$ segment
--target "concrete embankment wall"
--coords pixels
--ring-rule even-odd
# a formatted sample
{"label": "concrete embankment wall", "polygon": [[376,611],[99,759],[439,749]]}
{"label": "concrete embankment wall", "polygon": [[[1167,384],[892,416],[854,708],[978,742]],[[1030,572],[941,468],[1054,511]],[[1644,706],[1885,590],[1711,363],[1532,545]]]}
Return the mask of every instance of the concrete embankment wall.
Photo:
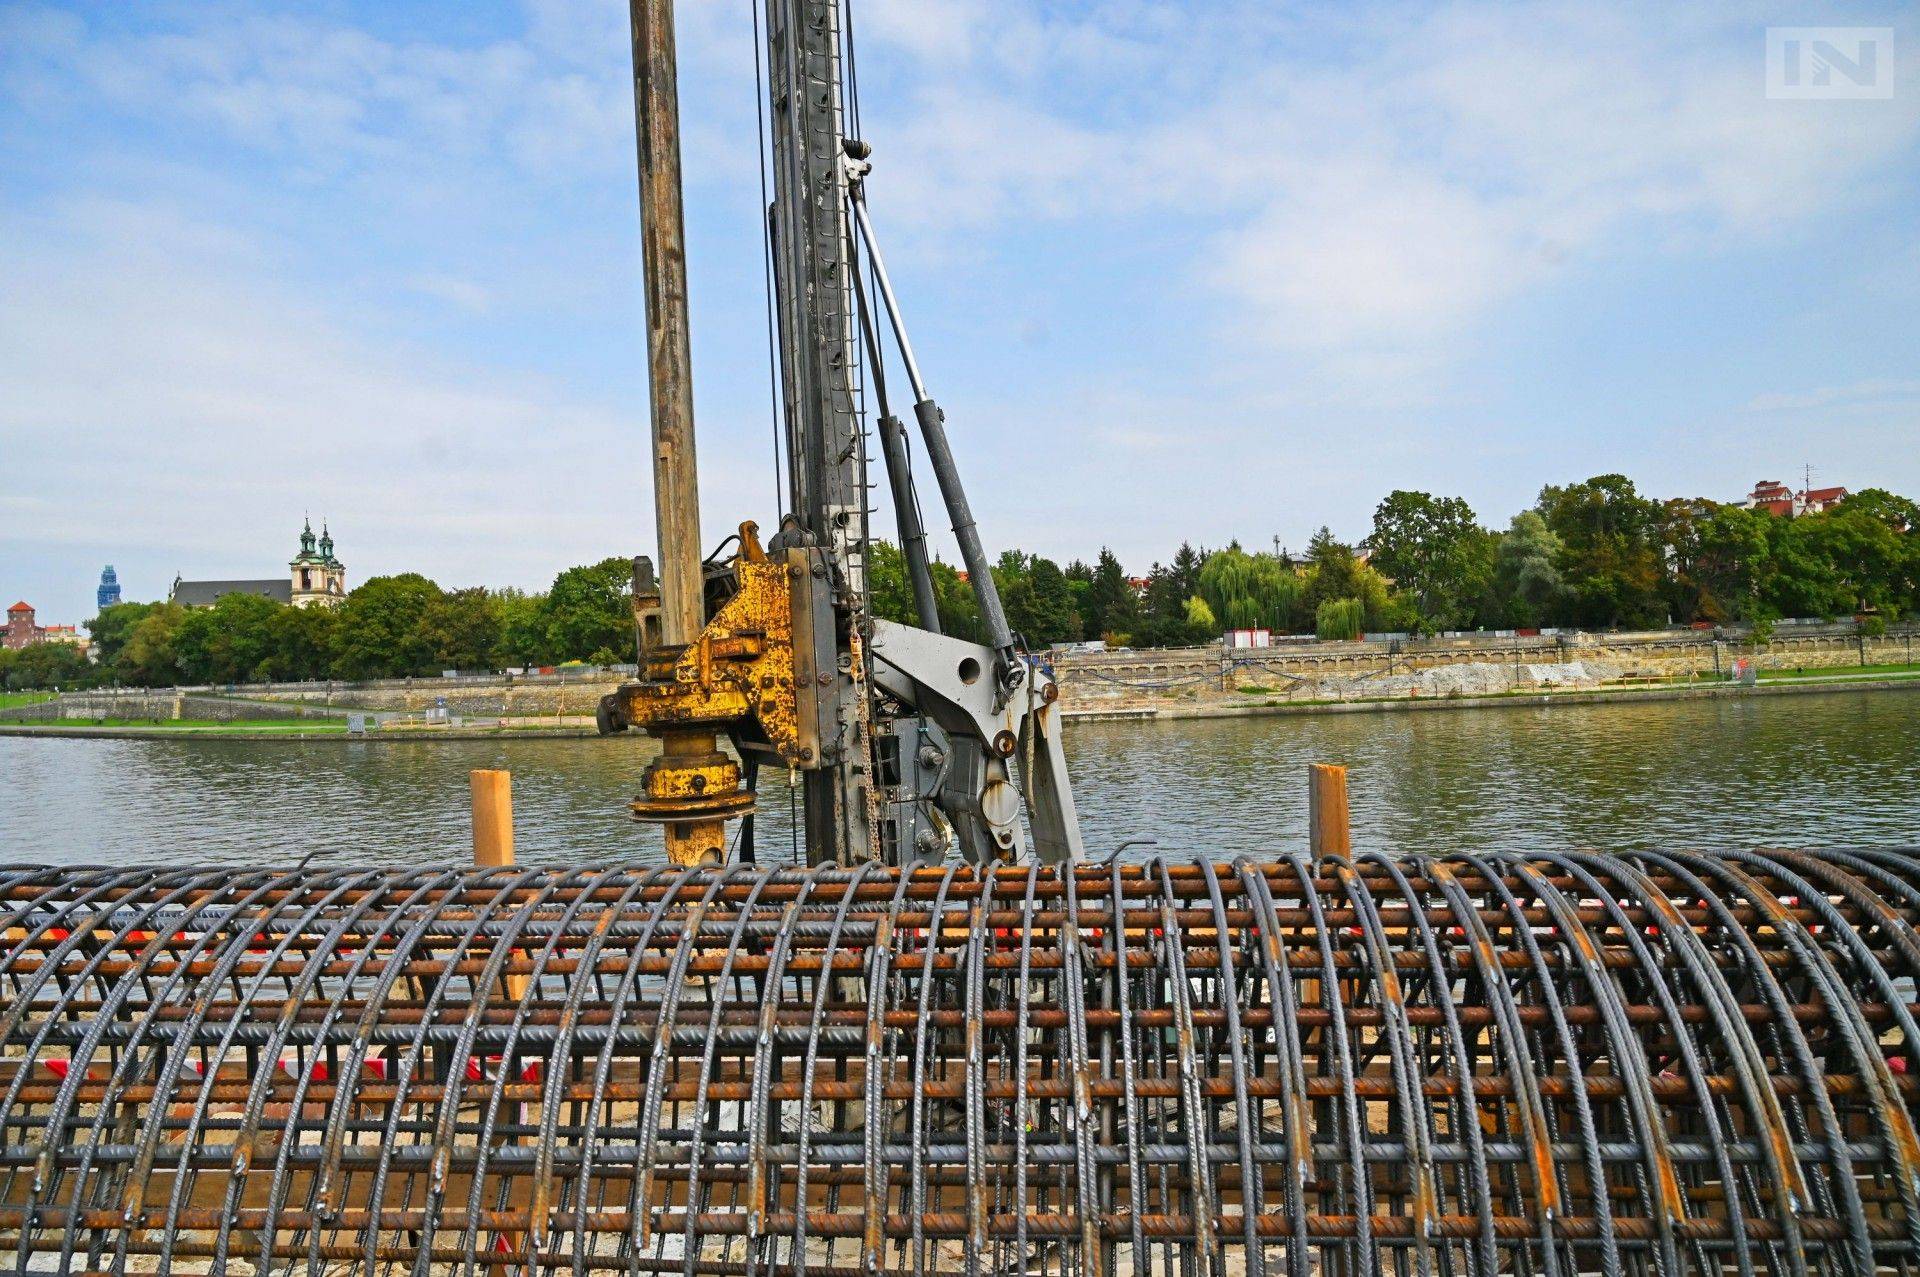
{"label": "concrete embankment wall", "polygon": [[337,718],[341,712],[302,704],[174,691],[103,691],[87,693],[67,693],[48,701],[0,709],[0,721],[20,723],[58,721],[132,720],[176,721],[181,720],[232,723]]}
{"label": "concrete embankment wall", "polygon": [[419,712],[444,706],[450,715],[465,717],[511,717],[594,716],[601,697],[616,688],[623,679],[611,676],[603,680],[542,683],[519,681],[442,680],[422,679],[409,683],[396,681],[364,685],[297,685],[291,690],[250,690],[248,694],[285,702],[344,710],[396,713]]}
{"label": "concrete embankment wall", "polygon": [[1703,634],[1664,632],[1637,634],[1386,642],[1316,643],[1227,652],[1219,647],[1072,655],[1054,666],[1069,705],[1090,707],[1243,694],[1245,689],[1285,692],[1291,689],[1465,664],[1513,666],[1517,685],[1529,682],[1527,667],[1580,663],[1617,670],[1622,677],[1724,677],[1738,658],[1751,659],[1760,671],[1907,662],[1920,655],[1920,635],[1906,630],[1871,639],[1838,628],[1820,633],[1777,633],[1769,643],[1756,647]]}
{"label": "concrete embankment wall", "polygon": [[[1069,711],[1104,711],[1120,705],[1237,695],[1252,687],[1280,693],[1322,682],[1464,664],[1553,665],[1579,661],[1617,669],[1626,677],[1725,674],[1737,658],[1752,658],[1761,670],[1906,662],[1920,657],[1920,627],[1904,627],[1882,638],[1863,638],[1845,626],[1780,628],[1770,642],[1758,648],[1705,633],[1663,631],[1644,633],[1501,638],[1487,635],[1455,639],[1298,644],[1228,652],[1218,646],[1061,656],[1053,662]],[[347,682],[282,683],[150,693],[164,702],[184,696],[193,704],[178,713],[92,712],[91,706],[73,717],[179,717],[237,721],[276,717],[273,706],[337,715],[345,712],[416,713],[442,706],[452,715],[475,718],[592,717],[601,698],[631,675],[630,671],[611,670],[551,676],[474,676]],[[36,707],[17,707],[0,718],[31,719]]]}

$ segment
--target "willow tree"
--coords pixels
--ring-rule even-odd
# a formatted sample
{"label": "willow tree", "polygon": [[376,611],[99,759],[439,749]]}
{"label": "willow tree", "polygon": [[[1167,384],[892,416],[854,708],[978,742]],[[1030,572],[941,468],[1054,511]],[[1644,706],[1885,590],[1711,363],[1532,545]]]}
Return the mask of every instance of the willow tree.
{"label": "willow tree", "polygon": [[1361,637],[1365,615],[1365,604],[1359,598],[1328,599],[1317,607],[1315,620],[1317,637],[1324,640],[1351,640]]}
{"label": "willow tree", "polygon": [[1266,628],[1283,632],[1292,629],[1303,588],[1299,574],[1270,554],[1249,554],[1235,546],[1211,554],[1199,571],[1198,592],[1220,624],[1229,629]]}

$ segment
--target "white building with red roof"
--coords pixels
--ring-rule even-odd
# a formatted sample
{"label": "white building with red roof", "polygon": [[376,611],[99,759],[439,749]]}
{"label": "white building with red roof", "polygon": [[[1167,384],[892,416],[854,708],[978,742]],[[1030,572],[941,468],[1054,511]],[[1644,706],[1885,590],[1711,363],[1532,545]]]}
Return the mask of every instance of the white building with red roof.
{"label": "white building with red roof", "polygon": [[1790,518],[1812,513],[1823,513],[1839,505],[1849,494],[1846,488],[1837,486],[1820,488],[1806,487],[1796,492],[1786,484],[1775,479],[1757,482],[1750,494],[1738,504],[1746,508],[1761,510],[1773,515]]}

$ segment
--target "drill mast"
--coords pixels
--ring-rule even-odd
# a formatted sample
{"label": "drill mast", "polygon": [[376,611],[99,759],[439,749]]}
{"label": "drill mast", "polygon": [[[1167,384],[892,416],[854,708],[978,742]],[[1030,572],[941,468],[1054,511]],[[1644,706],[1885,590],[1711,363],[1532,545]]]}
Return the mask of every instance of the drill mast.
{"label": "drill mast", "polygon": [[[774,542],[824,546],[832,574],[835,612],[849,639],[871,637],[871,614],[866,571],[868,528],[865,430],[853,382],[859,365],[852,288],[854,265],[848,218],[848,173],[845,165],[841,14],[837,0],[768,0],[766,36],[774,202],[767,217],[774,264],[775,301],[791,511]],[[822,688],[834,729],[827,765],[804,775],[805,840],[809,847],[841,846],[851,859],[877,853],[872,734],[873,720],[867,661],[850,659]]]}
{"label": "drill mast", "polygon": [[[1060,744],[1055,682],[1010,633],[938,408],[926,390],[865,204],[868,147],[848,134],[842,63],[849,49],[844,0],[768,0],[766,38],[773,200],[768,215],[789,506],[763,551],[753,523],[742,523],[735,558],[717,566],[699,557],[680,197],[671,0],[631,0],[662,574],[657,586],[650,560],[636,560],[635,601],[642,676],[602,704],[603,730],[640,726],[664,742],[634,814],[666,827],[669,855],[678,860],[724,857],[724,820],[749,812],[760,763],[775,761],[801,773],[807,861],[910,863],[940,858],[955,848],[975,863],[1021,858],[1031,846],[1047,861],[1076,858],[1081,844]],[[904,426],[886,404],[887,335],[913,393],[913,414],[979,608],[986,644],[942,634]],[[876,619],[870,598],[867,390],[878,412],[883,457],[919,625]],[[744,766],[716,750],[723,732]],[[750,814],[740,844],[752,849]]]}

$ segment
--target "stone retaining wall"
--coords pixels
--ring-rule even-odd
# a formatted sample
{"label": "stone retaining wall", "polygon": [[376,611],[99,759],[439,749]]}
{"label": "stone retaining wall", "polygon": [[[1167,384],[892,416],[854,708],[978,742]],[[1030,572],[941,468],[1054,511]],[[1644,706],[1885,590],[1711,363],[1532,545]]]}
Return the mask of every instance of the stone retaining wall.
{"label": "stone retaining wall", "polygon": [[83,693],[66,693],[50,701],[0,709],[0,720],[9,722],[117,720],[202,721],[229,723],[338,718],[342,712],[319,707],[190,693],[159,691],[131,692],[100,691]]}
{"label": "stone retaining wall", "polygon": [[345,710],[400,713],[425,711],[444,705],[449,714],[464,717],[510,717],[594,716],[601,697],[619,686],[618,678],[595,682],[544,683],[448,681],[442,685],[426,679],[411,687],[384,686],[375,688],[332,687],[322,684],[309,685],[298,691],[271,693],[273,700]]}
{"label": "stone retaining wall", "polygon": [[[1490,636],[1408,641],[1398,646],[1385,641],[1301,644],[1227,652],[1218,647],[1070,654],[1053,658],[1054,671],[1070,703],[1105,705],[1236,694],[1247,688],[1284,689],[1308,681],[1351,679],[1368,674],[1399,674],[1464,663],[1558,664],[1577,661],[1616,666],[1628,677],[1716,676],[1742,656],[1754,659],[1761,670],[1906,662],[1920,657],[1920,633],[1905,631],[1876,639],[1858,637],[1845,625],[1796,633],[1784,626],[1761,650],[1705,633],[1679,632],[1505,638]],[[277,717],[270,709],[247,713],[230,706],[304,706],[323,712],[416,713],[442,706],[452,715],[480,718],[592,717],[600,699],[631,675],[611,670],[595,675],[392,680],[366,684],[317,682],[189,691],[195,707],[179,716],[225,721]],[[0,718],[31,719],[37,707],[17,707]],[[146,713],[109,713],[106,717],[152,717]],[[148,693],[169,702],[180,693]]]}
{"label": "stone retaining wall", "polygon": [[1444,646],[1412,646],[1396,653],[1388,643],[1320,644],[1224,652],[1218,647],[1066,656],[1055,661],[1055,673],[1070,701],[1130,701],[1232,694],[1247,688],[1282,690],[1293,684],[1405,673],[1464,663],[1524,666],[1578,662],[1617,666],[1625,677],[1724,676],[1738,658],[1752,659],[1760,670],[1901,663],[1920,655],[1920,642],[1909,632],[1874,638],[1830,634],[1777,636],[1760,649],[1703,636],[1679,635],[1652,637],[1582,636],[1571,639],[1515,638],[1494,644],[1461,642]]}

